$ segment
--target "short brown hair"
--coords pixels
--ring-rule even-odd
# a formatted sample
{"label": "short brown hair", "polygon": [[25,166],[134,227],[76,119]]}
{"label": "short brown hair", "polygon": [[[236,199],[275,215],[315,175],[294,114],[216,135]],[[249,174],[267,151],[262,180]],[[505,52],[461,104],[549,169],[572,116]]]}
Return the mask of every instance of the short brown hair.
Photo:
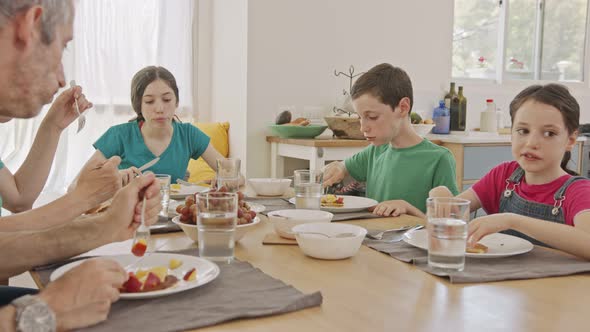
{"label": "short brown hair", "polygon": [[[136,113],[138,122],[144,120],[141,110],[142,100],[145,90],[149,84],[157,80],[161,80],[167,84],[173,91],[176,98],[176,106],[178,106],[179,100],[179,93],[177,84],[175,78],[172,73],[163,67],[155,66],[148,66],[137,72],[134,76],[131,83],[131,101],[133,109]],[[134,119],[130,121],[136,120]]]}
{"label": "short brown hair", "polygon": [[383,63],[373,67],[367,72],[360,76],[351,89],[351,98],[355,99],[367,93],[369,93],[380,100],[384,104],[388,104],[393,110],[397,107],[401,99],[407,97],[410,101],[410,110],[412,109],[413,103],[413,90],[411,81],[407,73],[402,69],[387,63]]}

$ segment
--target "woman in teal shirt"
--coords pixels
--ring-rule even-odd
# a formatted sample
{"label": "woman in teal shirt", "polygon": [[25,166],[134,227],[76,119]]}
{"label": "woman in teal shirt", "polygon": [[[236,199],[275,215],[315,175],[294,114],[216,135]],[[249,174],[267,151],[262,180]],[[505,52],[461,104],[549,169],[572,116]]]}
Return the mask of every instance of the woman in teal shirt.
{"label": "woman in teal shirt", "polygon": [[133,109],[137,114],[137,118],[129,122],[111,127],[94,144],[96,151],[88,162],[103,161],[115,155],[120,156],[122,161],[119,167],[121,171],[123,185],[127,184],[132,177],[139,172],[137,168],[159,156],[159,161],[148,170],[158,174],[170,174],[172,182],[184,178],[190,158],[195,159],[202,157],[212,169],[216,170],[216,160],[223,157],[210,143],[210,138],[192,124],[177,122],[175,113],[179,100],[178,88],[174,77],[166,68],[151,66],[142,69],[134,75],[131,85],[131,100]]}

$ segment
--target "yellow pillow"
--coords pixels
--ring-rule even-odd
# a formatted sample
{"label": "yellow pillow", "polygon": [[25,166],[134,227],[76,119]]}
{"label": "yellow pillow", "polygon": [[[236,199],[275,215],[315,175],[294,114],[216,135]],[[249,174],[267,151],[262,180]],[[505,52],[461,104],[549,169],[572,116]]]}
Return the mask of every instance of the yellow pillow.
{"label": "yellow pillow", "polygon": [[[230,126],[228,122],[218,122],[210,123],[198,122],[193,124],[211,138],[210,142],[219,153],[225,157],[228,157],[229,153],[229,146],[228,131]],[[202,157],[197,160],[189,160],[188,170],[190,173],[189,182],[196,182],[213,179],[215,175],[215,171],[206,163]]]}

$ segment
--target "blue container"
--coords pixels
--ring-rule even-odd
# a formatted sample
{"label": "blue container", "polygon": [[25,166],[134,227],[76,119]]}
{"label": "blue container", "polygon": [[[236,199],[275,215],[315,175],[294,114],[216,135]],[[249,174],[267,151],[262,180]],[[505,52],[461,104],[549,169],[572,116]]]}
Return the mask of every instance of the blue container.
{"label": "blue container", "polygon": [[450,134],[450,110],[445,106],[445,102],[441,99],[439,102],[439,107],[435,108],[433,112],[433,119],[435,126],[432,131],[435,134]]}

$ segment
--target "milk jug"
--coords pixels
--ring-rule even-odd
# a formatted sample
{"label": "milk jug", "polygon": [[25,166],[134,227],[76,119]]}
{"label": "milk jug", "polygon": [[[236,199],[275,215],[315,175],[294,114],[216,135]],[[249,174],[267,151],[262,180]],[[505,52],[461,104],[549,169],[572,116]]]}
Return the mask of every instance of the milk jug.
{"label": "milk jug", "polygon": [[488,132],[497,133],[498,129],[498,115],[496,111],[495,103],[494,103],[493,99],[487,99],[486,102],[487,105],[486,110],[480,113],[480,130],[483,132]]}

